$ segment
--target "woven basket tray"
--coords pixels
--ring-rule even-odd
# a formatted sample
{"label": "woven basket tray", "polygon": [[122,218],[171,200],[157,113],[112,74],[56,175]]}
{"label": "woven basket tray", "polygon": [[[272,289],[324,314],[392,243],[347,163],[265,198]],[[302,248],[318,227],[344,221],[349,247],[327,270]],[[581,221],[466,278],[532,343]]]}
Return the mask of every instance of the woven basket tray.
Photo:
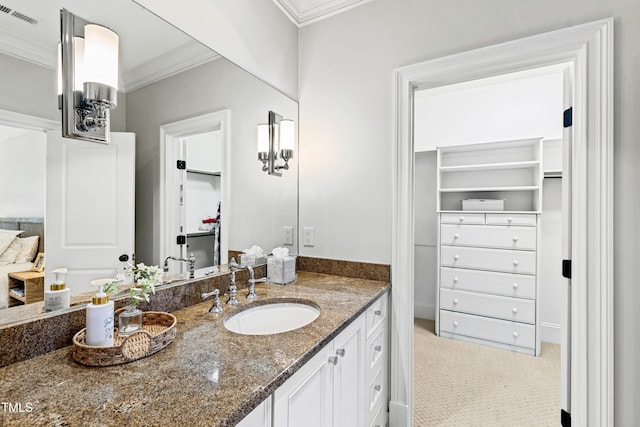
{"label": "woven basket tray", "polygon": [[72,359],[81,364],[91,366],[111,366],[126,363],[146,357],[159,351],[171,343],[176,335],[176,318],[169,312],[143,312],[142,329],[126,337],[120,337],[115,329],[113,346],[109,347],[90,346],[85,343],[86,328],[79,331],[73,338]]}

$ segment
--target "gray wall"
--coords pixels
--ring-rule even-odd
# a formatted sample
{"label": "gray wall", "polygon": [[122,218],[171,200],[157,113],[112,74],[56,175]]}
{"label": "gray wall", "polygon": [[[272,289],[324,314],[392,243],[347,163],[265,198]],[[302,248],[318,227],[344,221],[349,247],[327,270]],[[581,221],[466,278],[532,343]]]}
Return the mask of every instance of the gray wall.
{"label": "gray wall", "polygon": [[638,254],[636,242],[640,241],[640,225],[634,218],[640,209],[640,199],[637,195],[640,173],[637,163],[640,156],[638,112],[640,108],[640,62],[637,45],[640,35],[640,3],[636,0],[572,0],[561,2],[546,0],[531,2],[500,0],[443,2],[435,0],[377,0],[331,18],[300,29],[299,52],[299,92],[301,123],[300,227],[315,226],[316,247],[302,249],[304,255],[388,263],[391,259],[391,173],[393,93],[392,69],[410,64],[535,34],[612,16],[616,19],[615,42],[615,237],[615,409],[616,425],[625,426],[635,425],[640,416],[637,398],[640,394],[640,369],[637,364],[640,351],[640,311],[635,307],[640,299],[635,270]]}

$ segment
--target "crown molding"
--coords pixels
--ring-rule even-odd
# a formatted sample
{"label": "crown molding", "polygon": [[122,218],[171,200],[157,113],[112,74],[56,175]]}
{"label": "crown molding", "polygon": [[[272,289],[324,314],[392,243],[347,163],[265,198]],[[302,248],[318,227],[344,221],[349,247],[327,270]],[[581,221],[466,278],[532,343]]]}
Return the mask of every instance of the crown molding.
{"label": "crown molding", "polygon": [[332,0],[324,1],[323,3],[311,8],[306,8],[301,4],[302,0],[273,0],[276,5],[282,10],[293,23],[300,27],[319,21],[362,5],[374,0]]}
{"label": "crown molding", "polygon": [[0,30],[0,52],[7,54],[32,63],[52,69],[56,69],[57,57],[57,52],[46,46],[28,41],[23,38],[17,37],[11,33],[6,31]]}

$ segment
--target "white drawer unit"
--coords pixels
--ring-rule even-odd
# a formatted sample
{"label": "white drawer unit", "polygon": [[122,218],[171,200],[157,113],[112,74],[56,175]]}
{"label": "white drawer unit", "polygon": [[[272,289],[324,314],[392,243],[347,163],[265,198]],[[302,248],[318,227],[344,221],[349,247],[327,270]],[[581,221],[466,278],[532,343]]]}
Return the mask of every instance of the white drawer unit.
{"label": "white drawer unit", "polygon": [[445,310],[441,310],[440,315],[441,331],[444,332],[472,338],[477,338],[497,343],[531,349],[535,348],[536,335],[535,326],[521,323],[495,319],[486,317],[453,312]]}
{"label": "white drawer unit", "polygon": [[[542,138],[531,139],[473,144],[438,148],[437,153],[438,183],[438,287],[436,321],[436,333],[441,336],[486,345],[538,356],[540,351],[538,304],[540,259],[537,253],[541,238],[539,214],[542,208]],[[469,199],[503,199],[503,210],[484,209],[479,205],[474,211],[463,211],[461,201]]]}
{"label": "white drawer unit", "polygon": [[440,249],[441,261],[441,266],[473,269],[535,275],[537,270],[536,253],[532,251],[524,251],[493,249],[466,247],[458,247],[441,245]]}
{"label": "white drawer unit", "polygon": [[376,333],[367,340],[366,355],[366,376],[367,382],[371,381],[375,375],[382,367],[387,366],[388,354],[388,340],[386,330],[386,328],[380,328]]}
{"label": "white drawer unit", "polygon": [[463,225],[443,224],[441,227],[441,244],[445,245],[483,247],[494,248],[500,248],[522,250],[535,250],[537,238],[536,229],[532,227],[510,226],[495,226],[489,227],[485,225]]}
{"label": "white drawer unit", "polygon": [[473,292],[458,291],[446,289],[441,289],[440,294],[440,308],[447,310],[490,317],[507,320],[531,324],[535,324],[535,302],[531,300],[499,296],[481,293]]}
{"label": "white drawer unit", "polygon": [[521,298],[532,299],[536,299],[536,277],[531,275],[514,274],[489,271],[470,270],[458,268],[440,267],[440,287],[443,289],[449,289],[483,293]]}
{"label": "white drawer unit", "polygon": [[387,316],[388,306],[388,293],[385,293],[368,308],[366,312],[366,336],[367,338],[383,323]]}

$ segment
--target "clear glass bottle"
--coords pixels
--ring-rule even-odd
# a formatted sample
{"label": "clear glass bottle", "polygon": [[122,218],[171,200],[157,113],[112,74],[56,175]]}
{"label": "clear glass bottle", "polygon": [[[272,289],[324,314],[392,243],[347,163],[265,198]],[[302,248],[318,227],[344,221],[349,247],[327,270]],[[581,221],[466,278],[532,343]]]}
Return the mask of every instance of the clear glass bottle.
{"label": "clear glass bottle", "polygon": [[125,308],[125,310],[120,313],[118,317],[118,336],[126,336],[130,335],[135,332],[142,329],[142,311],[134,306],[130,305]]}

